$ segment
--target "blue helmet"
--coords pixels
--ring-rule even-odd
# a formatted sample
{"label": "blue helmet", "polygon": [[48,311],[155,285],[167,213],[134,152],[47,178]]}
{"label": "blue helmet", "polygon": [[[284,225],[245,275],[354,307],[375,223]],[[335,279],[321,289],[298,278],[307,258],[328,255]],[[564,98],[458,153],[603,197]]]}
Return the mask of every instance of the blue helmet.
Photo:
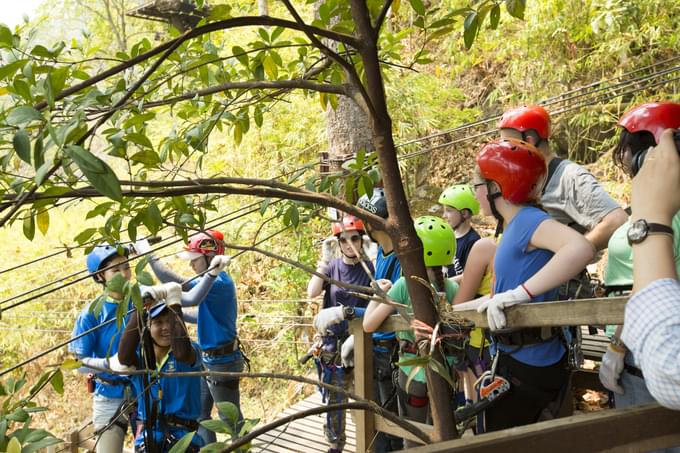
{"label": "blue helmet", "polygon": [[[93,278],[97,283],[101,282],[95,273],[99,271],[104,263],[111,258],[118,255],[118,247],[107,244],[96,246],[87,256],[87,268],[89,273],[93,274]],[[124,254],[127,258],[129,251],[126,247],[123,247]]]}
{"label": "blue helmet", "polygon": [[149,308],[149,314],[151,319],[155,319],[167,309],[169,308],[166,303],[162,302],[161,302]]}

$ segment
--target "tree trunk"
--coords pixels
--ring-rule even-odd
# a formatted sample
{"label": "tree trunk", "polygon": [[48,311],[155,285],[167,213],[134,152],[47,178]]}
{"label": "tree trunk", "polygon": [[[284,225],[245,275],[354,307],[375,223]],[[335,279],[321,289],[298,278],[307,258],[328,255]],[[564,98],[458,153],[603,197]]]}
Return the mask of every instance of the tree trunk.
{"label": "tree trunk", "polygon": [[[389,216],[387,223],[387,231],[392,239],[405,276],[415,316],[419,320],[431,326],[435,326],[439,319],[430,289],[409,278],[415,276],[428,280],[423,258],[422,244],[416,234],[402,182],[393,139],[391,119],[388,113],[381,71],[378,57],[377,34],[372,27],[369,14],[364,1],[360,0],[351,0],[351,8],[359,41],[362,45],[358,50],[364,63],[367,93],[370,103],[368,107],[370,112],[369,121],[373,134],[373,140],[380,164],[387,201]],[[452,402],[452,389],[443,378],[428,368],[427,375],[430,403],[434,425],[434,442],[458,438],[453,414]],[[433,358],[443,363],[443,359],[437,350]]]}

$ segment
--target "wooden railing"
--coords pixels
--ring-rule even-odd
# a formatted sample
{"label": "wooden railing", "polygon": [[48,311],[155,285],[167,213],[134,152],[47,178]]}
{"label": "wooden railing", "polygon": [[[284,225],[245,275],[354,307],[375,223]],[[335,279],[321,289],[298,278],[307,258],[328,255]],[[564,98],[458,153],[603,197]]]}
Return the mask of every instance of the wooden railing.
{"label": "wooden railing", "polygon": [[[472,437],[422,446],[411,451],[416,452],[436,452],[453,451],[478,452],[495,450],[501,452],[527,451],[578,452],[611,450],[622,451],[642,451],[680,445],[680,413],[654,405],[609,410],[588,414],[578,415]],[[505,310],[509,327],[531,327],[585,325],[623,324],[626,298],[603,298],[586,300],[523,304]],[[355,338],[355,394],[369,399],[373,397],[373,352],[371,335],[363,332],[360,319],[351,321],[350,328]],[[356,453],[369,452],[377,430],[415,441],[419,441],[402,429],[367,411],[358,411],[354,416],[356,424]],[[409,326],[404,320],[395,315],[384,322],[379,331],[407,330]],[[488,327],[486,315],[471,310],[459,312],[461,316],[472,321],[479,327]],[[418,424],[426,432],[432,432],[432,426]]]}

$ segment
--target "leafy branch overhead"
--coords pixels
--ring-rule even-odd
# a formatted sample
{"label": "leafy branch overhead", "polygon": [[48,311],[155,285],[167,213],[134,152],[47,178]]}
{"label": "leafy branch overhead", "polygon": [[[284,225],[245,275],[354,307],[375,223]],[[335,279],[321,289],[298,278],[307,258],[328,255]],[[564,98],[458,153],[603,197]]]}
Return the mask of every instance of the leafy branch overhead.
{"label": "leafy branch overhead", "polygon": [[[114,56],[120,63],[108,67],[110,59],[89,58],[81,44],[32,45],[26,37],[0,26],[0,51],[4,65],[0,69],[0,92],[4,101],[0,110],[0,171],[2,224],[22,219],[26,235],[32,239],[36,225],[44,235],[49,227],[49,208],[65,196],[91,197],[98,193],[114,201],[101,201],[88,216],[103,215],[111,227],[98,232],[108,239],[117,239],[122,228],[134,237],[139,224],[154,232],[162,225],[161,216],[173,216],[175,225],[201,226],[211,205],[209,196],[199,204],[192,203],[192,195],[205,193],[201,187],[163,194],[143,194],[158,201],[139,203],[137,190],[122,190],[121,181],[123,173],[132,182],[165,181],[169,175],[183,174],[188,181],[206,175],[201,156],[209,152],[211,135],[229,133],[237,146],[253,126],[261,128],[271,108],[294,89],[310,98],[317,97],[321,107],[337,105],[337,95],[353,97],[367,112],[371,110],[362,61],[357,54],[366,44],[359,38],[350,6],[346,2],[326,1],[319,7],[319,17],[306,24],[294,8],[287,17],[233,16],[229,5],[216,5],[210,16],[196,28],[154,47],[147,37]],[[493,28],[498,24],[501,3],[486,1],[473,8],[449,10],[427,7],[419,0],[409,0],[410,10],[405,10],[396,2],[368,2],[368,11],[380,43],[379,56],[384,70],[427,62],[427,52],[403,53],[405,39],[432,40],[451,32],[456,21],[464,23],[466,45],[470,45],[487,15]],[[304,189],[333,195],[371,192],[376,179],[360,168],[347,178],[318,178],[309,166],[305,171]],[[413,18],[412,27],[394,33],[381,26],[390,5],[393,17],[402,14]],[[228,30],[250,28],[255,39],[239,43],[229,42]],[[521,18],[524,1],[506,1],[508,13]],[[286,206],[280,213],[296,224],[298,204]],[[320,42],[326,39],[337,43],[337,53]],[[312,202],[330,204],[321,196]],[[273,195],[290,198],[285,191]]]}

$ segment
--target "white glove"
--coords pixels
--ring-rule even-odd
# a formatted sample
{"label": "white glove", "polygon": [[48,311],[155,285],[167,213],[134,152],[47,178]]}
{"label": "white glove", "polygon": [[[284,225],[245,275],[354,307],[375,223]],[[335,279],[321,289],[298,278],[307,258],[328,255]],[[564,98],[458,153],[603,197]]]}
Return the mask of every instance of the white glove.
{"label": "white glove", "polygon": [[114,356],[109,357],[109,368],[116,372],[124,372],[122,373],[134,371],[137,369],[133,366],[127,366],[120,363],[117,354],[112,355]]}
{"label": "white glove", "polygon": [[165,299],[166,304],[170,307],[179,305],[181,307],[182,288],[180,283],[174,282],[169,282],[162,285],[165,288],[167,295]]}
{"label": "white glove", "polygon": [[354,335],[350,335],[345,341],[342,345],[341,350],[341,360],[342,366],[346,368],[350,368],[354,367],[353,355],[354,345]]}
{"label": "white glove", "polygon": [[621,374],[624,368],[624,360],[625,352],[619,352],[615,351],[610,347],[608,347],[606,353],[603,355],[599,371],[599,378],[604,387],[611,391],[620,394],[624,394],[624,390],[618,382]]}
{"label": "white glove", "polygon": [[511,306],[522,303],[529,302],[532,298],[520,284],[517,288],[500,293],[495,295],[491,298],[483,302],[476,310],[480,313],[486,311],[490,330],[494,331],[505,328],[506,324],[506,317],[504,313],[504,309]]}
{"label": "white glove", "polygon": [[341,322],[345,319],[344,314],[343,306],[338,306],[322,309],[315,317],[313,323],[315,330],[321,334],[325,334],[330,326],[337,324]]}
{"label": "white glove", "polygon": [[224,255],[216,255],[211,261],[210,266],[210,270],[207,272],[212,276],[217,277],[230,263],[231,257]]}
{"label": "white glove", "polygon": [[156,301],[162,301],[166,299],[168,294],[166,284],[155,285],[150,287],[146,287],[142,289],[142,298],[149,297]]}
{"label": "white glove", "polygon": [[139,255],[147,253],[152,251],[151,247],[147,239],[142,239],[136,241],[133,246],[136,254]]}
{"label": "white glove", "polygon": [[323,241],[322,245],[321,256],[321,260],[328,263],[335,258],[338,245],[338,239],[334,236],[330,236]]}

